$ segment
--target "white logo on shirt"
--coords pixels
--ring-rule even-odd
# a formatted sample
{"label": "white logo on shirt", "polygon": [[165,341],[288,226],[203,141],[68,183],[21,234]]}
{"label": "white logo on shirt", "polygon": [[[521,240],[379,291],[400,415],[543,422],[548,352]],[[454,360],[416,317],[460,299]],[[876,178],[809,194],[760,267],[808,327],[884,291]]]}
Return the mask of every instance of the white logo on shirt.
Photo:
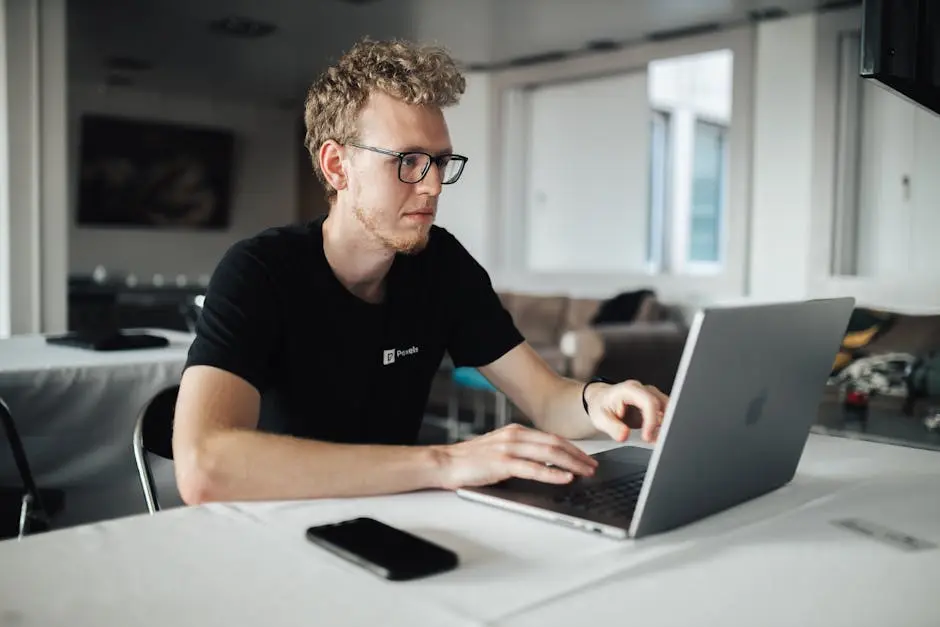
{"label": "white logo on shirt", "polygon": [[417,354],[419,350],[418,346],[413,346],[406,349],[388,349],[383,351],[383,365],[389,365],[395,363],[396,359]]}

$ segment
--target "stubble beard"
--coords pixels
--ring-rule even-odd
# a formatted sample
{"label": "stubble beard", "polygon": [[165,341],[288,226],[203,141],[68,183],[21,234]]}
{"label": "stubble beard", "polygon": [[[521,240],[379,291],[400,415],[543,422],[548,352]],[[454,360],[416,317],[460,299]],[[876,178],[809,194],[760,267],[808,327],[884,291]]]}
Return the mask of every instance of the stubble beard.
{"label": "stubble beard", "polygon": [[354,215],[368,233],[383,245],[397,253],[412,255],[421,252],[427,245],[431,227],[422,225],[409,233],[397,234],[391,234],[383,231],[376,217],[376,211],[365,209],[357,205],[354,210]]}

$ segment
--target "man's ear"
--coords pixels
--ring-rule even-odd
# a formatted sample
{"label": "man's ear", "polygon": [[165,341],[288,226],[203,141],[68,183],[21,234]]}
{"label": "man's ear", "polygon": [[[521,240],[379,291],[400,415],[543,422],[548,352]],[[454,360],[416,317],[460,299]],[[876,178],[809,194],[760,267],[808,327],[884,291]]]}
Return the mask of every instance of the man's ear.
{"label": "man's ear", "polygon": [[318,154],[319,164],[326,180],[334,189],[339,190],[347,188],[347,179],[342,159],[343,155],[342,146],[333,140],[328,140],[321,145]]}

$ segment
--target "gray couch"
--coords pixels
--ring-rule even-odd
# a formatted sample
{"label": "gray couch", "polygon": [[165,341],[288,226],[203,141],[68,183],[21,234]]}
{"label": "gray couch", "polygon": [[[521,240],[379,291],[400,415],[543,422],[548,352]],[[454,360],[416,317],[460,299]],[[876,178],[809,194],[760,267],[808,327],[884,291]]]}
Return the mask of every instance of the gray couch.
{"label": "gray couch", "polygon": [[[594,376],[603,376],[613,380],[636,379],[669,392],[685,343],[687,328],[681,311],[674,307],[666,306],[653,296],[647,297],[637,309],[632,321],[592,325],[591,321],[601,306],[603,300],[555,295],[503,292],[500,298],[522,334],[548,364],[560,374],[584,381]],[[446,359],[432,387],[428,405],[428,414],[444,416],[456,410],[462,419],[471,420],[475,414],[478,418],[482,405],[488,414],[492,414],[494,406],[486,397],[488,393],[456,389],[451,382]],[[525,419],[516,413],[513,418]]]}

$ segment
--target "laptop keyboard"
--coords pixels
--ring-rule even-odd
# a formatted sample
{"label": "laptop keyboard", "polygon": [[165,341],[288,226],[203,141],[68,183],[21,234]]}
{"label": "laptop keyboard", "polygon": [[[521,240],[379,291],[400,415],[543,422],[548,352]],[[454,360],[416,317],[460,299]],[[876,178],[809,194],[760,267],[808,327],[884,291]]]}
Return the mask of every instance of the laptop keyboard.
{"label": "laptop keyboard", "polygon": [[593,514],[617,517],[631,517],[635,509],[645,476],[647,471],[643,470],[633,474],[614,478],[582,488],[576,488],[561,494],[556,495],[553,499],[555,503],[580,510],[589,511]]}

